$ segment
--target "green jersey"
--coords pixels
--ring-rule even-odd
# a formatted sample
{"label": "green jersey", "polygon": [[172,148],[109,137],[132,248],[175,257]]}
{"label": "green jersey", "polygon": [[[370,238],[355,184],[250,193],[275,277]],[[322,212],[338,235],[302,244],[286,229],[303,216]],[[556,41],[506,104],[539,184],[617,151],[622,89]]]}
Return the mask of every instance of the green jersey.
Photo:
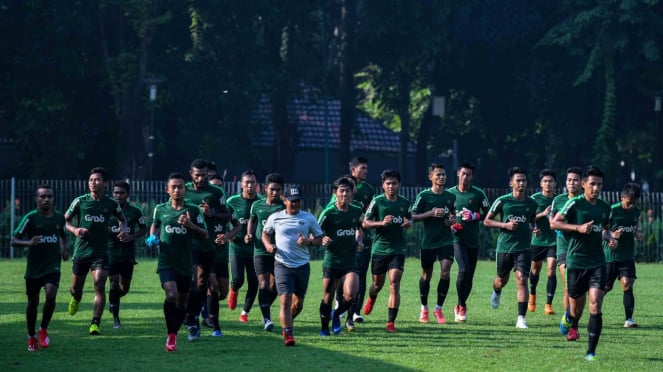
{"label": "green jersey", "polygon": [[193,232],[178,223],[178,218],[188,212],[191,221],[202,228],[207,229],[202,212],[197,205],[187,203],[179,210],[174,209],[170,201],[155,206],[152,222],[153,224],[159,226],[159,250],[157,268],[157,272],[166,269],[171,269],[181,275],[192,276],[192,242]]}
{"label": "green jersey", "polygon": [[623,228],[621,236],[618,240],[618,247],[614,250],[609,248],[607,241],[602,241],[606,260],[607,262],[626,261],[630,261],[634,260],[635,254],[635,246],[634,241],[641,211],[637,206],[625,211],[620,202],[611,206],[611,210],[609,218],[610,231],[614,231]]}
{"label": "green jersey", "polygon": [[455,214],[455,208],[456,196],[445,190],[439,194],[434,192],[429,188],[422,191],[418,194],[412,207],[412,214],[421,214],[429,211],[435,208],[441,208],[443,211],[443,215],[439,217],[430,217],[423,220],[424,227],[421,242],[421,250],[430,250],[453,245],[453,235],[450,228],[445,223],[449,218],[449,216]]}
{"label": "green jersey", "polygon": [[[120,231],[119,223],[115,217],[111,218],[110,226],[109,249],[108,251],[110,263],[117,262],[135,262],[135,240],[130,242],[121,242],[116,238]],[[127,228],[126,232],[129,234],[134,234],[138,231],[144,229],[146,226],[144,217],[142,211],[138,206],[128,203],[122,210],[127,222]]]}
{"label": "green jersey", "polygon": [[253,199],[246,199],[241,196],[241,194],[237,194],[230,197],[227,201],[227,205],[233,209],[241,226],[241,230],[230,243],[230,256],[249,257],[253,257],[253,252],[254,248],[252,243],[246,244],[244,239],[247,233],[247,228],[252,206],[257,200],[263,199],[263,196],[258,195]]}
{"label": "green jersey", "polygon": [[375,188],[371,185],[365,182],[358,182],[356,186],[355,192],[353,196],[353,201],[357,202],[361,204],[364,211],[365,211],[376,193]]}
{"label": "green jersey", "polygon": [[323,267],[328,268],[342,270],[350,270],[356,268],[356,262],[357,242],[354,234],[360,229],[363,218],[363,212],[362,208],[354,204],[350,204],[347,211],[340,210],[334,205],[326,207],[321,213],[318,218],[318,222],[324,234],[332,239],[326,249],[323,263]]}
{"label": "green jersey", "polygon": [[74,200],[65,214],[66,220],[75,220],[74,226],[87,229],[88,231],[84,237],[76,237],[75,241],[75,245],[74,257],[93,257],[106,256],[108,253],[108,229],[111,216],[114,216],[118,219],[123,219],[122,210],[118,202],[108,196],[104,196],[99,200],[95,200],[89,193],[78,197]]}
{"label": "green jersey", "polygon": [[[547,215],[541,218],[536,218],[535,224],[539,231],[539,236],[532,235],[531,245],[534,246],[548,247],[556,245],[556,234],[550,227],[549,219],[550,215]],[[552,205],[554,198],[552,197],[547,197],[541,192],[537,192],[530,197],[534,199],[538,206],[536,212],[536,214],[543,212],[550,206]]]}
{"label": "green jersey", "polygon": [[480,220],[470,221],[464,221],[460,218],[463,207],[484,217],[489,212],[490,204],[485,192],[481,189],[475,186],[471,186],[469,190],[465,191],[461,191],[455,186],[447,190],[456,196],[455,206],[456,214],[458,221],[464,228],[453,235],[455,242],[460,243],[466,246],[479,249],[479,228]]}
{"label": "green jersey", "polygon": [[[227,211],[226,206],[226,200],[225,191],[221,188],[212,184],[207,184],[200,189],[194,190],[193,182],[187,182],[185,197],[186,202],[199,206],[205,202],[212,210],[212,215],[220,211],[224,212]],[[209,238],[206,241],[194,236],[193,245],[193,249],[199,251],[208,252],[216,249],[214,241],[216,235],[214,231],[214,227],[218,221],[214,221],[215,217],[210,217],[203,215],[208,229]]]}
{"label": "green jersey", "polygon": [[[489,213],[492,213],[499,222],[505,223],[513,221],[518,223],[517,228],[512,231],[504,229],[500,229],[497,242],[496,253],[514,253],[526,251],[530,249],[531,232],[530,225],[534,223],[537,208],[537,204],[532,198],[528,197],[522,200],[515,199],[513,195],[514,194],[510,193],[497,198],[491,207]],[[498,220],[496,216],[500,216]]]}
{"label": "green jersey", "polygon": [[[567,253],[568,249],[568,237],[570,233],[559,230],[555,230],[556,232],[556,246],[557,244],[556,254],[558,257]],[[562,194],[554,197],[551,209],[551,216],[555,216],[563,207],[569,199],[569,194]]]}
{"label": "green jersey", "polygon": [[65,221],[64,216],[59,212],[54,212],[54,215],[50,217],[45,216],[35,209],[24,216],[12,235],[17,239],[28,240],[35,236],[42,236],[37,246],[27,246],[27,265],[24,277],[26,279],[32,279],[39,278],[52,273],[59,273],[61,268],[61,240],[66,238],[65,231]]}
{"label": "green jersey", "polygon": [[399,195],[395,201],[388,200],[383,193],[373,198],[366,211],[365,219],[376,221],[381,221],[388,215],[393,216],[392,222],[388,225],[375,228],[375,234],[372,245],[372,253],[375,255],[401,255],[406,253],[406,244],[403,227],[401,226],[406,218],[411,220],[410,204],[407,198]]}
{"label": "green jersey", "polygon": [[261,199],[255,202],[254,202],[251,208],[250,217],[256,220],[256,230],[254,234],[254,256],[273,255],[266,251],[261,238],[263,229],[269,216],[274,213],[285,209],[285,206],[281,200],[276,203],[271,205],[267,203],[266,199]]}
{"label": "green jersey", "polygon": [[605,265],[605,257],[602,247],[602,234],[603,228],[609,226],[610,206],[602,200],[597,200],[595,204],[591,204],[584,195],[580,195],[567,201],[567,202],[559,213],[570,224],[580,225],[588,222],[593,221],[591,233],[587,234],[582,234],[578,232],[571,232],[568,237],[568,249],[566,257],[566,264],[568,269],[587,269],[596,268]]}

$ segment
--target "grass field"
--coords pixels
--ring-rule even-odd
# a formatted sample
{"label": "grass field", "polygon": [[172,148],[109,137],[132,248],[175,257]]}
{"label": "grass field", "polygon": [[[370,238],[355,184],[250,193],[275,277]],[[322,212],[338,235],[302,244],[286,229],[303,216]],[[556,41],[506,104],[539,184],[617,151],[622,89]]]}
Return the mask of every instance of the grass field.
{"label": "grass field", "polygon": [[[581,320],[579,342],[567,342],[558,332],[559,316],[544,316],[542,299],[545,288],[545,278],[539,282],[539,307],[535,313],[528,313],[527,319],[530,329],[515,329],[516,314],[515,285],[511,281],[503,292],[501,308],[493,310],[488,303],[496,264],[480,261],[475,279],[474,290],[468,302],[468,322],[464,324],[418,323],[419,302],[418,289],[419,262],[410,258],[406,264],[402,287],[402,301],[396,325],[400,332],[392,334],[385,333],[387,288],[379,295],[375,310],[355,332],[324,338],[319,337],[318,306],[321,298],[320,261],[312,262],[312,275],[304,310],[295,323],[296,348],[285,348],[279,331],[267,333],[262,330],[258,308],[254,307],[248,325],[237,321],[241,307],[231,312],[223,301],[221,310],[222,338],[212,338],[206,327],[200,341],[193,343],[186,342],[186,331],[180,332],[177,353],[164,353],[165,329],[162,307],[163,295],[155,270],[156,261],[143,261],[137,266],[131,292],[123,299],[121,311],[123,329],[113,329],[110,314],[106,311],[102,320],[102,337],[87,336],[93,297],[89,276],[79,313],[72,317],[67,314],[70,262],[63,263],[63,276],[55,314],[50,326],[51,347],[32,354],[26,350],[25,303],[23,272],[25,261],[0,261],[0,282],[4,283],[0,303],[0,367],[4,370],[76,371],[81,370],[265,370],[343,370],[347,371],[398,370],[454,371],[501,370],[517,371],[594,370],[663,370],[663,318],[660,314],[660,284],[663,280],[663,265],[638,264],[638,280],[635,286],[636,306],[635,319],[641,326],[635,329],[624,329],[621,290],[609,293],[604,302],[604,327],[597,353],[600,359],[596,364],[585,362],[587,312]],[[456,299],[454,267],[450,292],[445,308],[446,318],[453,320],[452,309]],[[561,298],[557,296],[553,307],[561,314]],[[276,303],[271,313],[278,314]],[[428,302],[435,304],[432,293]],[[244,291],[238,300],[243,301]]]}

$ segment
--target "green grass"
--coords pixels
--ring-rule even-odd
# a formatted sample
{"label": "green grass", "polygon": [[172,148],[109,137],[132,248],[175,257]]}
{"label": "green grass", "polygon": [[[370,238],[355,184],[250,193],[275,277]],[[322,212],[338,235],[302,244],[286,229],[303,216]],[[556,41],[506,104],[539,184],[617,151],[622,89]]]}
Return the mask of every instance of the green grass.
{"label": "green grass", "polygon": [[[49,328],[52,346],[33,354],[26,351],[25,302],[23,273],[25,261],[0,261],[0,282],[4,283],[0,303],[0,365],[3,370],[161,370],[386,370],[514,370],[663,370],[663,319],[660,315],[660,284],[663,280],[662,265],[638,264],[638,280],[635,285],[636,307],[635,319],[641,326],[635,329],[624,329],[621,290],[611,292],[604,301],[604,326],[598,350],[600,361],[593,364],[585,363],[587,311],[581,321],[579,342],[567,342],[558,332],[559,316],[544,316],[541,295],[537,312],[527,314],[528,330],[515,329],[516,311],[515,286],[512,280],[503,291],[501,308],[494,310],[488,305],[495,268],[494,262],[480,262],[475,279],[474,290],[468,302],[468,322],[464,324],[422,324],[418,322],[419,302],[418,289],[419,261],[408,258],[402,285],[402,302],[397,322],[398,334],[385,333],[387,286],[380,294],[374,311],[355,332],[324,338],[319,337],[318,306],[321,298],[320,261],[312,262],[312,276],[303,313],[295,322],[296,348],[284,348],[279,330],[268,334],[261,329],[259,310],[254,306],[248,325],[237,322],[240,310],[229,311],[224,300],[221,310],[222,338],[212,338],[206,327],[200,342],[187,343],[186,332],[180,332],[177,353],[164,353],[165,323],[162,310],[163,296],[155,270],[156,261],[143,261],[137,266],[132,290],[123,300],[121,312],[123,329],[112,329],[110,313],[105,312],[102,321],[102,337],[87,336],[93,296],[88,278],[79,313],[72,317],[67,314],[70,262],[63,263],[63,274],[56,312]],[[447,318],[453,320],[452,308],[456,301],[454,265],[451,288],[444,312]],[[554,307],[561,314],[561,298],[556,296]],[[539,284],[540,295],[545,291],[545,278]],[[271,313],[278,314],[278,307],[274,305]],[[428,301],[435,301],[432,293]]]}

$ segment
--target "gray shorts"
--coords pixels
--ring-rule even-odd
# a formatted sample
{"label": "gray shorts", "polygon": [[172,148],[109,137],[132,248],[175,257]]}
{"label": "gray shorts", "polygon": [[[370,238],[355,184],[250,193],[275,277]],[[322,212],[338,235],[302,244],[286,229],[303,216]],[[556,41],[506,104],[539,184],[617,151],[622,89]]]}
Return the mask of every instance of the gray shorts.
{"label": "gray shorts", "polygon": [[306,294],[310,275],[310,265],[308,264],[293,268],[288,267],[278,262],[275,262],[274,269],[275,283],[278,295],[294,294],[300,298],[304,298]]}

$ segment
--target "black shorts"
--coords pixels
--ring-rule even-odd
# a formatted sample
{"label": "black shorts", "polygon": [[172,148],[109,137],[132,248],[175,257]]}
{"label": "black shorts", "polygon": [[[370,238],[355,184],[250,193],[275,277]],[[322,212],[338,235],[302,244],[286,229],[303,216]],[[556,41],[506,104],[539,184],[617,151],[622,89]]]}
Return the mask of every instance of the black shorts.
{"label": "black shorts", "polygon": [[566,253],[562,253],[562,254],[557,255],[557,264],[558,268],[560,266],[566,265]]}
{"label": "black shorts", "polygon": [[212,269],[214,262],[214,252],[206,251],[192,251],[192,261],[194,267],[202,268],[203,273],[210,273]]}
{"label": "black shorts", "polygon": [[177,287],[178,292],[183,293],[189,293],[192,283],[190,275],[184,275],[170,269],[163,269],[159,271],[160,281],[162,285],[167,282],[175,282]]}
{"label": "black shorts", "polygon": [[254,258],[254,263],[256,275],[267,274],[274,274],[275,259],[273,255],[256,255]]}
{"label": "black shorts", "polygon": [[507,277],[512,269],[514,272],[519,271],[524,275],[529,276],[531,264],[531,256],[529,250],[527,251],[512,253],[497,253],[497,276],[502,278]]}
{"label": "black shorts", "polygon": [[372,275],[381,275],[392,269],[404,271],[405,256],[401,254],[402,255],[373,255],[372,260],[371,267]]}
{"label": "black shorts", "polygon": [[73,261],[72,270],[72,274],[79,276],[85,276],[89,271],[93,271],[102,270],[108,271],[109,267],[107,254],[101,256],[79,257],[74,257]]}
{"label": "black shorts", "polygon": [[452,245],[442,247],[433,249],[421,249],[420,256],[421,263],[421,267],[425,269],[430,268],[434,266],[435,261],[450,260],[453,262],[454,258],[454,246]]}
{"label": "black shorts", "polygon": [[542,261],[547,258],[556,258],[556,246],[552,246],[533,246],[529,249],[531,249],[531,261],[535,262]]}
{"label": "black shorts", "polygon": [[55,272],[44,275],[38,278],[25,278],[26,290],[26,295],[29,296],[37,294],[40,292],[41,288],[45,287],[46,284],[53,284],[57,288],[59,288],[59,285],[61,274],[60,272]]}
{"label": "black shorts", "polygon": [[218,279],[219,278],[223,278],[227,279],[229,278],[229,274],[228,263],[226,262],[215,262],[212,267],[212,271]]}
{"label": "black shorts", "polygon": [[616,279],[627,278],[637,279],[636,272],[635,263],[632,259],[627,261],[616,261],[607,263],[606,276],[606,282],[613,283]]}
{"label": "black shorts", "polygon": [[305,297],[307,290],[310,273],[310,265],[308,264],[293,268],[288,267],[280,263],[276,262],[274,267],[275,283],[278,295],[294,294],[301,299]]}
{"label": "black shorts", "polygon": [[337,269],[325,267],[324,266],[322,270],[323,274],[323,279],[332,279],[334,280],[339,279],[343,277],[347,274],[356,271],[353,269]]}
{"label": "black shorts", "polygon": [[566,274],[568,293],[569,297],[576,299],[582,296],[589,291],[590,288],[597,288],[604,291],[606,280],[606,266],[600,266],[600,267],[589,269],[573,269],[567,268]]}
{"label": "black shorts", "polygon": [[109,268],[109,276],[119,275],[125,278],[131,279],[133,274],[135,262],[131,261],[122,261],[118,262],[116,261],[110,263]]}

